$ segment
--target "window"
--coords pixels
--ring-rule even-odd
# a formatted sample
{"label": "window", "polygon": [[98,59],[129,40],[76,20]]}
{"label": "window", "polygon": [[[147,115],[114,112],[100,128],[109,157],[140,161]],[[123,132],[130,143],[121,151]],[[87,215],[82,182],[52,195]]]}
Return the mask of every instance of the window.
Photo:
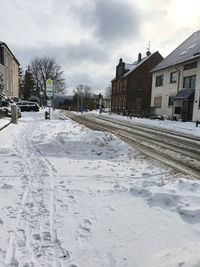
{"label": "window", "polygon": [[175,114],[181,114],[181,107],[175,107]]}
{"label": "window", "polygon": [[155,97],[154,100],[154,107],[157,108],[161,108],[162,101],[162,97]]}
{"label": "window", "polygon": [[189,70],[190,69],[197,68],[197,62],[194,62],[184,65],[184,70]]}
{"label": "window", "polygon": [[156,76],[156,87],[161,86],[163,86],[163,82],[164,76],[162,75],[158,76]]}
{"label": "window", "polygon": [[124,90],[127,90],[127,80],[124,80]]}
{"label": "window", "polygon": [[168,102],[168,106],[172,106],[173,105],[173,101],[175,96],[169,96]]}
{"label": "window", "polygon": [[138,110],[142,109],[142,98],[136,98],[136,109]]}
{"label": "window", "polygon": [[4,65],[4,52],[3,47],[0,47],[0,64]]}
{"label": "window", "polygon": [[123,80],[121,80],[120,83],[120,91],[124,90],[123,89]]}
{"label": "window", "polygon": [[124,98],[123,101],[123,109],[125,109],[126,98]]}
{"label": "window", "polygon": [[170,83],[176,83],[177,81],[177,72],[171,72],[170,77]]}
{"label": "window", "polygon": [[183,88],[186,89],[190,88],[193,89],[195,88],[196,80],[196,75],[191,76],[185,77],[184,76],[183,84]]}

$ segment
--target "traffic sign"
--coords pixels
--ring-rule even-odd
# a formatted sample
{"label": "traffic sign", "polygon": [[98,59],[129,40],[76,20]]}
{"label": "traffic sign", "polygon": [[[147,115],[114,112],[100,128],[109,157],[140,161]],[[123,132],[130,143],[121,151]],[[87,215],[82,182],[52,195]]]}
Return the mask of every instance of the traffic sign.
{"label": "traffic sign", "polygon": [[52,97],[53,95],[53,80],[49,79],[47,79],[46,82],[46,94],[48,97]]}
{"label": "traffic sign", "polygon": [[50,107],[51,107],[51,103],[52,105],[51,100],[47,100],[47,106]]}

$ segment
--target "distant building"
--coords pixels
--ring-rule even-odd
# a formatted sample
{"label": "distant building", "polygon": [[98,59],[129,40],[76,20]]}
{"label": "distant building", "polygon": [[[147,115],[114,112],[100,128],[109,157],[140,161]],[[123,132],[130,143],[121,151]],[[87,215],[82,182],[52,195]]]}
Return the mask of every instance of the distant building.
{"label": "distant building", "polygon": [[154,68],[163,58],[158,52],[151,54],[149,50],[143,59],[141,53],[138,54],[138,58],[133,64],[128,64],[124,62],[120,59],[118,64],[116,68],[116,77],[112,81],[112,96],[111,111],[118,113],[130,113],[147,116],[150,114],[151,89],[152,79],[152,75],[150,70]]}
{"label": "distant building", "polygon": [[167,118],[171,118],[186,121],[194,121],[200,119],[200,30],[194,33],[180,45],[172,52],[159,64],[153,69],[152,90],[151,102],[151,106],[154,110],[155,114],[162,115]]}
{"label": "distant building", "polygon": [[59,108],[68,109],[72,109],[74,106],[74,96],[59,95],[58,93],[58,95],[54,95],[53,100],[53,105],[55,109],[61,109]]}
{"label": "distant building", "polygon": [[19,65],[20,65],[18,61],[5,43],[1,42],[0,43],[0,74],[3,78],[2,82],[3,88],[3,94],[6,96],[15,100],[18,100],[19,96]]}

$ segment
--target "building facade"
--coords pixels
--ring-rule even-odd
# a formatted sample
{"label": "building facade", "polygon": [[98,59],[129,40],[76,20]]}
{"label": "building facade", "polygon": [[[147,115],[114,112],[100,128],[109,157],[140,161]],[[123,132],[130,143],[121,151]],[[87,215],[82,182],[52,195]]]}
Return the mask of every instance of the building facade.
{"label": "building facade", "polygon": [[112,97],[111,108],[112,112],[120,113],[125,114],[131,114],[136,115],[149,116],[150,112],[151,88],[152,79],[152,75],[150,71],[153,68],[163,59],[159,52],[156,52],[152,54],[148,51],[145,57],[143,59],[141,53],[138,54],[138,59],[134,63],[128,64],[124,62],[120,59],[118,64],[116,68],[116,75],[112,82]]}
{"label": "building facade", "polygon": [[151,106],[155,114],[164,116],[164,117],[176,120],[191,121],[195,121],[200,119],[200,31],[193,34],[187,39],[158,65],[153,69],[152,84]]}
{"label": "building facade", "polygon": [[1,42],[0,43],[0,74],[2,77],[3,90],[3,94],[8,97],[15,100],[18,100],[19,96],[19,63],[18,61],[5,43]]}

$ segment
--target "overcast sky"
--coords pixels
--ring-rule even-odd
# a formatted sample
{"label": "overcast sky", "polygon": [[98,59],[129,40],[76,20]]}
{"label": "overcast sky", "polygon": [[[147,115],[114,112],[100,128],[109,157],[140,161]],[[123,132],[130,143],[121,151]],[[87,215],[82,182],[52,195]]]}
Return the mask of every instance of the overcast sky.
{"label": "overcast sky", "polygon": [[165,57],[194,32],[200,29],[200,0],[81,0],[0,0],[1,11],[0,20],[0,40],[6,43],[19,61],[24,70],[34,57],[48,56],[55,57],[57,63],[61,65],[65,76],[67,87],[67,94],[70,94],[77,84],[86,84],[90,86],[97,92],[103,92],[115,74],[115,68],[121,56],[125,62],[131,63],[136,60],[140,51],[144,57],[149,41],[151,52],[159,51],[162,56]]}

